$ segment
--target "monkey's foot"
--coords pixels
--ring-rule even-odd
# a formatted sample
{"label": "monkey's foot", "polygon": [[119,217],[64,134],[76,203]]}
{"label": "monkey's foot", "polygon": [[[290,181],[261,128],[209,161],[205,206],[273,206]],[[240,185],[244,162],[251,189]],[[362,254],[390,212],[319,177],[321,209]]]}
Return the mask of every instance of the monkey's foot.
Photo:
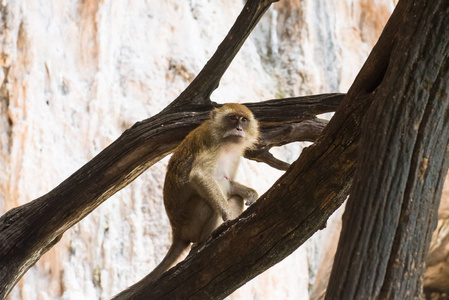
{"label": "monkey's foot", "polygon": [[211,236],[213,237],[211,238],[217,238],[219,236],[229,228],[231,224],[231,220],[228,220],[224,222],[212,232]]}
{"label": "monkey's foot", "polygon": [[258,193],[253,190],[250,194],[246,200],[245,204],[248,206],[252,205],[258,198]]}

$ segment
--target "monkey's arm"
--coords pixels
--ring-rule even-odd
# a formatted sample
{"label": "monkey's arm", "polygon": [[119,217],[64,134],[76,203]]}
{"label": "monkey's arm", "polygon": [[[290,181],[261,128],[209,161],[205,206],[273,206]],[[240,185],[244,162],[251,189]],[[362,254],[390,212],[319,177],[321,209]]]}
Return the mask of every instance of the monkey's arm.
{"label": "monkey's arm", "polygon": [[190,175],[190,183],[200,196],[206,200],[218,214],[222,216],[223,220],[226,221],[230,219],[231,213],[227,199],[224,194],[220,186],[214,178],[212,174],[200,170],[200,168],[192,168]]}
{"label": "monkey's arm", "polygon": [[230,194],[233,195],[238,195],[245,200],[247,200],[245,204],[249,206],[250,205],[254,203],[258,198],[258,196],[257,192],[253,189],[243,185],[235,181],[230,181],[231,186],[230,187]]}

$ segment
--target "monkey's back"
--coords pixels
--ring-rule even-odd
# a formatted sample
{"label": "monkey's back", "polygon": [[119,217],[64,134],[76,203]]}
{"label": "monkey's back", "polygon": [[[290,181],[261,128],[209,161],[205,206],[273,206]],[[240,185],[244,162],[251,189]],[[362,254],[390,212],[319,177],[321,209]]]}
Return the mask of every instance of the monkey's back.
{"label": "monkey's back", "polygon": [[189,179],[189,174],[192,168],[193,162],[197,156],[211,146],[211,142],[208,138],[209,134],[207,128],[209,127],[210,119],[189,133],[174,151],[172,156],[169,161],[167,168],[166,183],[168,178],[169,181],[174,181],[175,185],[172,187],[181,186],[187,183]]}
{"label": "monkey's back", "polygon": [[187,205],[187,201],[193,197],[196,192],[190,184],[190,173],[194,162],[201,154],[205,152],[213,146],[212,138],[208,131],[210,120],[208,120],[188,134],[184,140],[178,145],[168,163],[163,192],[164,203],[166,211],[174,231],[182,225],[186,219],[185,214],[187,213],[184,209]]}

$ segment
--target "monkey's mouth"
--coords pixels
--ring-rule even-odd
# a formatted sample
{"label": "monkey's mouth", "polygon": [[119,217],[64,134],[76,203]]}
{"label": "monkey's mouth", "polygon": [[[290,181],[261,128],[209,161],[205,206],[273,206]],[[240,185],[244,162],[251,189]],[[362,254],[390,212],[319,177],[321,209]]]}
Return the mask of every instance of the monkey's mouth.
{"label": "monkey's mouth", "polygon": [[241,139],[245,138],[245,133],[242,131],[238,131],[234,130],[236,131],[231,131],[227,132],[224,136],[224,138],[230,138]]}

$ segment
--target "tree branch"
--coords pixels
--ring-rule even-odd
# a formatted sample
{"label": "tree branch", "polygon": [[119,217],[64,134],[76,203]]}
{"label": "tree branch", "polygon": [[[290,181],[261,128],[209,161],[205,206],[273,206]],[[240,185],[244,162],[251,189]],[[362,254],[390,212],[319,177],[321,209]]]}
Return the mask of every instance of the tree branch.
{"label": "tree branch", "polygon": [[277,2],[279,0],[248,0],[239,16],[227,35],[217,49],[213,56],[206,64],[202,70],[180,96],[167,106],[165,110],[178,109],[180,105],[185,109],[188,103],[194,106],[202,106],[210,104],[210,96],[214,90],[218,87],[220,81],[223,75],[247,38],[265,12],[273,2]]}
{"label": "tree branch", "polygon": [[290,143],[300,141],[307,141],[312,142],[316,140],[329,121],[325,120],[319,119],[314,119],[305,121],[298,123],[286,123],[277,125],[266,129],[262,127],[262,135],[257,146],[257,149],[253,150],[249,150],[245,152],[245,158],[266,163],[274,168],[286,171],[290,165],[274,157],[269,151],[274,146],[281,146]]}

